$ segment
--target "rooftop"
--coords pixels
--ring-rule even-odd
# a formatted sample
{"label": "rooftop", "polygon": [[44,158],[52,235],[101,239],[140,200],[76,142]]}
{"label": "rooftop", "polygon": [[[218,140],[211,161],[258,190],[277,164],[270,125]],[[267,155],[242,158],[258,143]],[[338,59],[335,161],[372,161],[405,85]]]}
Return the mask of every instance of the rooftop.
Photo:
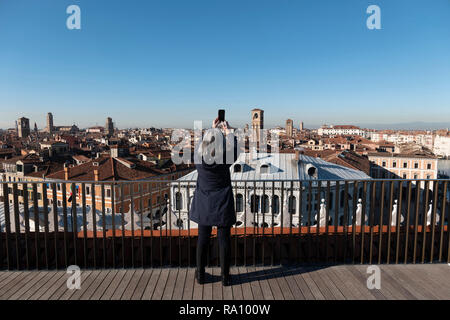
{"label": "rooftop", "polygon": [[[280,153],[276,154],[264,153],[258,153],[254,159],[250,153],[241,153],[236,162],[230,167],[232,180],[313,180],[318,179],[341,180],[356,180],[371,179],[368,175],[361,171],[353,169],[340,165],[322,160],[322,159],[309,156],[303,154],[299,154],[299,161],[295,160],[295,154],[291,153]],[[178,180],[192,181],[197,179],[197,171],[193,171]],[[307,173],[309,166],[314,166],[317,170],[317,178],[312,177]],[[261,173],[260,169],[262,165],[268,165],[268,173]],[[234,166],[240,163],[242,171],[236,172]]]}

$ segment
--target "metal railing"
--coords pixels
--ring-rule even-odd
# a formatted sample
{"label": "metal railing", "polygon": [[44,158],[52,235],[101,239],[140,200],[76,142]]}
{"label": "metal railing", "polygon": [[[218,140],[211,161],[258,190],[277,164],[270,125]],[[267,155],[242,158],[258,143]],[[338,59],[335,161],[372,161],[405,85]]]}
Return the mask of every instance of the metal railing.
{"label": "metal railing", "polygon": [[[310,180],[306,181],[266,180],[237,180],[232,183],[238,222],[232,227],[232,260],[235,265],[279,264],[292,263],[403,263],[450,262],[449,211],[449,180]],[[173,266],[191,266],[195,264],[197,225],[189,219],[189,210],[196,182],[181,179],[176,181],[157,180],[108,182],[76,181],[2,182],[0,192],[0,269],[59,269],[74,265],[86,268],[121,268]],[[214,230],[208,259],[210,266],[219,264],[218,241]]]}

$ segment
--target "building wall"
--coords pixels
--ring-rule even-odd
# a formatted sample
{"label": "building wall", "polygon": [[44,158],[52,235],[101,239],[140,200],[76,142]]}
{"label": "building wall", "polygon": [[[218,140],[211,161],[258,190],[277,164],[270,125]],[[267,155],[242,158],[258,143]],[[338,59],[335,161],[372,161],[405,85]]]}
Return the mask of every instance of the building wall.
{"label": "building wall", "polygon": [[437,155],[446,157],[450,157],[450,136],[439,136],[439,135],[435,137],[434,141],[433,152]]}
{"label": "building wall", "polygon": [[[437,159],[427,158],[408,158],[392,157],[370,156],[369,154],[369,159],[372,163],[371,174],[372,178],[391,178],[414,179],[437,179]],[[387,176],[387,172],[391,173],[391,176]]]}
{"label": "building wall", "polygon": [[[237,216],[237,225],[243,227],[245,217],[247,217],[246,227],[253,226],[252,221],[257,221],[259,228],[265,222],[267,227],[276,226],[281,226],[281,211],[283,211],[283,227],[289,227],[292,215],[292,225],[298,228],[300,215],[301,217],[301,226],[308,226],[309,206],[308,200],[309,192],[302,190],[302,199],[300,202],[300,194],[298,182],[295,182],[291,192],[290,182],[286,182],[284,192],[279,189],[272,190],[268,183],[267,188],[263,194],[262,183],[258,181],[256,195],[260,197],[259,207],[257,213],[253,213],[251,201],[252,197],[255,193],[253,187],[241,188],[233,188],[235,204],[243,209],[236,212]],[[194,195],[195,187],[192,183],[189,189],[184,186],[179,187],[177,183],[173,183],[171,193],[172,197],[171,202],[171,210],[175,213],[173,221],[180,218],[182,221],[182,229],[187,229],[188,224],[192,228],[198,228],[197,224],[192,221],[188,221],[188,215],[189,207]],[[343,225],[345,194],[343,181],[340,186],[338,202],[336,204],[336,190],[334,186],[330,187],[330,204],[324,204],[329,205],[331,222],[334,223],[333,218],[334,220],[337,204],[338,212],[339,225]],[[327,196],[326,191],[326,184],[322,184],[320,197],[317,197],[318,190],[315,186],[312,189],[310,225],[314,225],[316,216],[320,208],[320,204],[322,199],[326,200]],[[353,212],[353,199],[354,185],[349,183],[348,194],[348,198],[349,212]],[[264,195],[268,195],[268,212],[262,214],[262,202],[261,200]],[[295,197],[295,209],[293,214],[289,214],[289,196]],[[273,212],[273,195],[278,196],[279,202],[279,208],[277,214]],[[357,192],[358,198],[362,197],[363,184],[359,184]],[[238,195],[242,195],[242,207],[237,204],[237,199]],[[181,201],[177,207],[177,193],[181,193]],[[370,197],[366,197],[367,209],[370,204]],[[348,223],[351,224],[351,214],[350,214]],[[175,223],[172,227],[178,227]]]}

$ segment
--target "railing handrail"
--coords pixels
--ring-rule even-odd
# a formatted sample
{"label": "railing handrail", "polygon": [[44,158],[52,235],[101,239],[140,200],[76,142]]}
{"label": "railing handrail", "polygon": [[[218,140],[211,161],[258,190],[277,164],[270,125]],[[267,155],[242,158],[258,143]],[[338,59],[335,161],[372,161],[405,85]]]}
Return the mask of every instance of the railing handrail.
{"label": "railing handrail", "polygon": [[[369,263],[373,260],[398,263],[401,258],[405,263],[409,261],[450,262],[449,191],[449,179],[291,179],[238,179],[230,181],[235,199],[236,221],[232,229],[235,259],[245,265],[250,256],[255,261],[267,261],[270,252],[270,261],[288,259],[292,261],[327,262],[330,258],[335,261]],[[3,217],[0,226],[0,268],[17,269],[54,266],[58,268],[83,261],[85,267],[135,266],[137,261],[144,267],[158,262],[162,264],[178,260],[180,266],[183,260],[182,256],[187,256],[188,264],[195,259],[191,238],[197,236],[197,226],[190,218],[190,205],[197,180],[161,180],[155,179],[107,181],[47,180],[33,181],[0,181]]]}

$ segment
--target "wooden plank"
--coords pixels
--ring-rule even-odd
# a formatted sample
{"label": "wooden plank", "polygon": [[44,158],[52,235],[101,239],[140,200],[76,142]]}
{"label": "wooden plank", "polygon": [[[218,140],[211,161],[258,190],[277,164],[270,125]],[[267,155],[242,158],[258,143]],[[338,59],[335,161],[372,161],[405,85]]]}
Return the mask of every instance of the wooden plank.
{"label": "wooden plank", "polygon": [[382,270],[381,279],[381,285],[383,286],[387,285],[390,289],[391,293],[398,299],[403,300],[417,300],[417,298],[412,294],[407,289],[402,286],[395,285],[397,284],[397,280],[393,279],[388,272],[383,272],[383,270],[384,266],[380,266],[381,270]]}
{"label": "wooden plank", "polygon": [[169,268],[163,268],[160,275],[154,291],[152,296],[152,300],[161,300],[162,298],[169,274],[170,270]]}
{"label": "wooden plank", "polygon": [[415,296],[416,298],[421,300],[430,299],[430,297],[423,293],[417,286],[412,283],[411,279],[408,279],[404,277],[404,276],[394,269],[393,269],[391,265],[385,265],[387,266],[383,266],[383,271],[387,272],[395,281],[396,282],[391,284],[395,287],[403,287],[408,290],[411,294]]}
{"label": "wooden plank", "polygon": [[[95,281],[101,274],[104,270],[93,270],[90,275],[90,276],[85,279],[85,280],[81,281],[80,288],[81,289],[71,290],[69,291],[73,291],[75,292],[66,299],[69,300],[79,300],[82,295],[90,289],[92,285]],[[64,301],[65,297],[65,296],[64,295],[59,299]]]}
{"label": "wooden plank", "polygon": [[282,270],[283,275],[289,287],[291,294],[292,292],[293,299],[300,300],[304,300],[305,298],[295,279],[295,274],[294,272],[295,268],[285,267],[283,267]]}
{"label": "wooden plank", "polygon": [[399,274],[400,274],[403,279],[409,279],[412,285],[413,285],[425,295],[426,295],[431,299],[435,300],[439,299],[440,294],[439,294],[441,286],[435,286],[431,280],[423,274],[409,271],[402,265],[397,265],[392,268]]}
{"label": "wooden plank", "polygon": [[170,268],[168,277],[164,290],[162,297],[162,300],[171,300],[175,289],[177,277],[178,275],[178,268]]}
{"label": "wooden plank", "polygon": [[353,290],[355,290],[355,293],[363,299],[366,300],[376,300],[376,297],[370,293],[370,292],[365,284],[362,284],[360,280],[354,276],[351,272],[346,269],[344,265],[339,265],[341,266],[336,266],[334,267],[334,271],[341,276],[341,278],[346,285]]}
{"label": "wooden plank", "polygon": [[367,290],[372,292],[372,291],[376,290],[376,291],[381,293],[386,299],[391,300],[398,299],[397,296],[399,292],[391,285],[391,283],[395,283],[395,281],[383,281],[383,278],[386,278],[387,275],[383,272],[381,268],[380,269],[380,274],[381,278],[380,289],[369,289],[367,286],[367,279],[371,276],[367,272],[368,265],[354,265],[353,268],[361,273],[362,277],[365,279],[366,283],[365,283]]}
{"label": "wooden plank", "polygon": [[311,270],[307,269],[306,267],[302,267],[303,273],[302,271],[301,276],[309,289],[316,300],[325,300],[326,298],[316,283],[311,276]]}
{"label": "wooden plank", "polygon": [[4,278],[2,282],[0,284],[0,291],[2,291],[5,289],[2,289],[12,281],[18,277],[20,278],[23,272],[13,271],[12,272],[8,272],[8,276]]}
{"label": "wooden plank", "polygon": [[186,274],[185,287],[184,285],[182,300],[192,300],[193,296],[193,289],[195,278],[194,280],[194,275],[195,269],[193,268],[190,268],[186,269]]}
{"label": "wooden plank", "polygon": [[353,274],[361,286],[365,287],[376,299],[381,300],[386,300],[386,297],[377,289],[369,290],[367,287],[367,278],[360,273],[355,267],[354,265],[347,265],[345,266],[344,266],[349,272]]}
{"label": "wooden plank", "polygon": [[341,292],[342,286],[338,287],[333,280],[332,272],[327,268],[319,268],[316,272],[321,278],[323,282],[328,288],[333,295],[336,300],[344,300],[346,299],[343,293]]}
{"label": "wooden plank", "polygon": [[263,300],[264,298],[261,287],[258,277],[258,271],[253,267],[244,267],[242,268],[248,272],[246,272],[246,276],[247,280],[250,282],[251,292],[252,290],[253,299],[258,300]]}
{"label": "wooden plank", "polygon": [[310,272],[308,274],[317,286],[327,301],[328,300],[333,300],[337,299],[335,297],[324,281],[319,274],[318,269],[318,267],[309,267],[305,268]]}
{"label": "wooden plank", "polygon": [[[268,281],[267,276],[265,272],[264,268],[260,267],[256,267],[255,269],[258,274],[259,282],[260,284],[264,299],[267,300],[273,300],[275,299]],[[261,276],[259,276],[260,273]]]}
{"label": "wooden plank", "polygon": [[[305,271],[305,269],[299,266],[295,266],[287,268],[289,272],[293,277],[295,283],[300,290],[305,299],[310,300],[316,300],[315,296],[312,292],[302,275]],[[319,290],[317,290],[319,295],[323,297],[321,294]]]}
{"label": "wooden plank", "polygon": [[277,282],[282,294],[284,299],[287,300],[293,300],[295,299],[293,294],[291,291],[290,287],[287,282],[285,278],[285,275],[283,271],[284,267],[279,267],[275,269],[273,268],[270,270],[272,274]]}
{"label": "wooden plank", "polygon": [[212,274],[213,283],[212,284],[212,299],[215,300],[222,300],[223,298],[223,292],[220,275],[220,268],[216,267],[212,267],[214,268],[211,268]]}
{"label": "wooden plank", "polygon": [[245,268],[243,267],[236,267],[236,269],[239,273],[239,280],[241,284],[243,295],[243,299],[246,300],[252,300],[254,299],[252,291],[250,282],[248,277],[248,273],[247,273]]}
{"label": "wooden plank", "polygon": [[19,284],[25,280],[23,279],[29,277],[29,273],[25,272],[21,272],[21,273],[14,276],[10,278],[6,281],[5,282],[0,291],[0,300],[4,300],[3,295],[5,295],[9,292],[8,291],[15,287]]}
{"label": "wooden plank", "polygon": [[145,289],[141,299],[144,300],[148,300],[152,299],[153,294],[156,288],[161,272],[162,269],[161,269],[157,268],[159,269],[154,269]]}
{"label": "wooden plank", "polygon": [[[66,282],[65,280],[58,289],[50,298],[52,300],[69,300],[72,295],[78,290],[76,289],[68,289],[67,284],[67,279],[69,278],[66,278]],[[87,284],[84,282],[88,281],[93,271],[89,270],[85,271],[82,271],[81,274],[80,282],[80,286]]]}
{"label": "wooden plank", "polygon": [[113,282],[119,270],[116,269],[114,270],[115,269],[111,270],[110,271],[103,280],[102,282],[94,292],[91,297],[92,300],[100,300],[103,295],[107,289]]}
{"label": "wooden plank", "polygon": [[125,291],[134,275],[136,271],[135,269],[127,269],[126,272],[119,285],[116,289],[111,297],[111,300],[120,300]]}
{"label": "wooden plank", "polygon": [[144,269],[144,271],[138,284],[131,298],[131,300],[141,300],[148,283],[151,277],[153,270],[154,269]]}
{"label": "wooden plank", "polygon": [[203,290],[203,300],[212,300],[213,293],[212,290],[212,283],[213,279],[212,274],[212,269],[211,267],[207,267],[205,270],[206,273],[205,278],[205,282]]}
{"label": "wooden plank", "polygon": [[0,289],[2,285],[2,282],[9,278],[9,277],[14,275],[15,274],[19,273],[21,271],[0,271]]}
{"label": "wooden plank", "polygon": [[44,271],[40,272],[34,272],[38,274],[29,281],[27,282],[22,286],[18,287],[18,290],[7,298],[5,296],[5,299],[13,300],[17,300],[18,299],[35,285],[43,278],[47,275],[47,272]]}
{"label": "wooden plank", "polygon": [[60,288],[62,284],[66,284],[67,280],[66,273],[63,271],[57,271],[56,273],[55,271],[55,276],[41,288],[27,299],[32,300],[49,300],[52,295]]}
{"label": "wooden plank", "polygon": [[195,280],[195,276],[193,282],[194,282],[193,287],[193,294],[192,299],[195,300],[201,300],[203,296],[203,285],[198,284],[196,278]]}
{"label": "wooden plank", "polygon": [[405,274],[405,276],[412,279],[416,282],[427,291],[428,291],[435,295],[439,299],[449,299],[450,295],[450,289],[445,285],[443,285],[443,282],[439,283],[435,282],[434,278],[429,277],[427,273],[421,272],[419,268],[415,268],[417,266],[412,266],[413,268],[409,268],[407,265],[401,265],[401,272]]}
{"label": "wooden plank", "polygon": [[[434,282],[436,286],[438,286],[447,293],[450,288],[450,277],[448,276],[450,271],[450,266],[446,264],[442,264],[440,265],[418,265],[410,266],[410,268],[415,269],[423,275],[421,276],[427,277],[429,280]],[[447,298],[450,295],[446,293]]]}
{"label": "wooden plank", "polygon": [[91,297],[103,282],[105,278],[109,274],[110,270],[100,270],[99,274],[97,276],[90,286],[84,292],[84,293],[79,296],[79,300],[89,300]]}
{"label": "wooden plank", "polygon": [[0,292],[0,299],[2,300],[6,300],[23,286],[27,284],[28,282],[33,281],[34,278],[40,274],[40,272],[24,272],[24,273],[10,282],[5,286],[4,286]]}
{"label": "wooden plank", "polygon": [[175,286],[172,297],[172,300],[180,300],[183,298],[183,294],[187,273],[187,268],[178,268],[177,277],[175,282]]}
{"label": "wooden plank", "polygon": [[124,269],[123,270],[119,270],[111,281],[110,285],[108,286],[102,295],[101,294],[100,300],[110,300],[112,297],[117,288],[128,271]]}
{"label": "wooden plank", "polygon": [[331,266],[326,269],[326,270],[328,277],[340,291],[346,300],[359,300],[360,296],[356,294],[355,295],[355,290],[352,288],[347,286],[347,285],[339,274],[335,272],[335,270],[337,266]]}
{"label": "wooden plank", "polygon": [[28,290],[19,297],[20,300],[26,300],[40,291],[43,287],[49,283],[54,283],[61,275],[54,271],[48,271],[44,277],[40,279],[37,283],[33,285],[33,287]]}
{"label": "wooden plank", "polygon": [[234,300],[243,300],[243,293],[241,283],[237,280],[239,280],[239,273],[236,267],[232,267],[231,269],[230,267],[230,273],[232,280],[232,284],[231,286]]}
{"label": "wooden plank", "polygon": [[133,295],[135,291],[137,286],[141,280],[141,278],[144,272],[144,269],[140,268],[141,269],[137,269],[132,277],[129,282],[127,287],[124,292],[121,298],[121,300],[130,300]]}

